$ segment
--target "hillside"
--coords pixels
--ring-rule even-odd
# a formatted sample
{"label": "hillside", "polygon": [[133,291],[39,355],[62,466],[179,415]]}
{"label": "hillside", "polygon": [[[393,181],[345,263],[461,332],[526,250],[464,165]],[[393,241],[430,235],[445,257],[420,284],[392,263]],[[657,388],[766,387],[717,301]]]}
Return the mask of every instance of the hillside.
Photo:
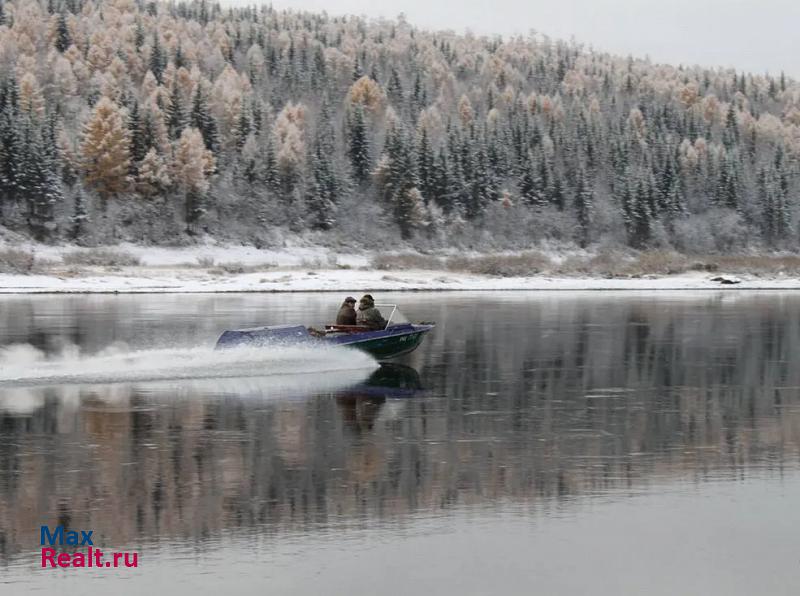
{"label": "hillside", "polygon": [[796,249],[800,219],[800,84],[786,77],[664,65],[590,51],[578,45],[537,38],[494,39],[419,30],[403,20],[379,21],[259,8],[227,9],[206,1],[160,3],[129,0],[0,0],[0,225],[44,242],[92,245],[121,243],[188,245],[203,237],[264,247],[278,245],[287,233],[321,245],[369,248],[418,248],[520,249],[541,244],[674,249],[689,253]]}

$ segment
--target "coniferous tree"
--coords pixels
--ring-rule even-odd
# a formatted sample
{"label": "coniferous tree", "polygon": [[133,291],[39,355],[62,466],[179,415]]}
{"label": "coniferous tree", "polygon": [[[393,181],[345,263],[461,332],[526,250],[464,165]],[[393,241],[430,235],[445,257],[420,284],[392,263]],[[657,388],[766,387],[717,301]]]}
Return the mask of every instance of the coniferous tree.
{"label": "coniferous tree", "polygon": [[651,193],[646,179],[641,176],[638,180],[634,179],[630,184],[626,182],[621,182],[622,192],[621,201],[629,244],[636,248],[642,248],[646,246],[650,239],[652,231],[653,217],[651,210]]}
{"label": "coniferous tree", "polygon": [[578,228],[577,233],[578,244],[582,248],[586,248],[589,242],[591,219],[593,209],[594,197],[594,193],[588,184],[584,173],[580,172],[578,176],[575,189],[574,206]]}
{"label": "coniferous tree", "polygon": [[206,148],[216,154],[219,150],[219,137],[217,123],[210,111],[208,103],[208,99],[202,83],[198,84],[194,95],[190,119],[191,126],[199,130],[203,138]]}
{"label": "coniferous tree", "polygon": [[178,84],[173,83],[169,101],[165,111],[166,121],[169,134],[169,138],[173,140],[179,138],[186,125],[186,118],[183,106],[183,101]]}
{"label": "coniferous tree", "polygon": [[90,222],[86,197],[82,189],[78,189],[75,195],[74,200],[73,210],[69,220],[69,238],[74,241],[79,241],[83,239],[88,231],[88,227]]}
{"label": "coniferous tree", "polygon": [[65,15],[62,11],[59,16],[56,29],[55,46],[58,51],[62,53],[66,51],[72,43],[71,38]]}
{"label": "coniferous tree", "polygon": [[369,178],[371,168],[370,149],[365,115],[363,106],[360,104],[355,104],[352,109],[348,129],[348,154],[354,179],[361,184]]}
{"label": "coniferous tree", "polygon": [[245,142],[252,131],[252,124],[246,109],[245,109],[244,105],[240,110],[234,133],[236,146],[240,151],[244,146]]}
{"label": "coniferous tree", "polygon": [[137,19],[134,34],[134,46],[138,53],[144,45],[145,39],[145,31],[142,23],[140,19]]}
{"label": "coniferous tree", "polygon": [[154,33],[148,64],[150,71],[151,71],[160,85],[163,81],[163,73],[166,68],[167,64],[166,56],[162,47],[161,44],[158,33]]}
{"label": "coniferous tree", "polygon": [[20,189],[20,180],[21,176],[19,158],[23,150],[23,140],[21,135],[19,118],[20,117],[18,100],[19,96],[15,78],[11,76],[6,80],[2,90],[3,100],[0,104],[1,109],[0,116],[0,187],[5,198],[13,198]]}
{"label": "coniferous tree", "polygon": [[138,102],[134,101],[129,112],[128,119],[128,125],[130,140],[130,172],[133,176],[137,173],[139,164],[144,158],[149,148],[145,135],[140,114]]}
{"label": "coniferous tree", "polygon": [[417,151],[417,167],[419,182],[419,189],[425,199],[428,200],[432,199],[436,193],[436,184],[435,157],[428,138],[427,129],[423,127],[420,133]]}
{"label": "coniferous tree", "polygon": [[340,188],[335,174],[330,154],[325,150],[325,143],[318,135],[315,140],[311,162],[312,178],[307,195],[306,200],[311,216],[311,225],[313,229],[322,230],[329,230],[336,223],[336,208]]}

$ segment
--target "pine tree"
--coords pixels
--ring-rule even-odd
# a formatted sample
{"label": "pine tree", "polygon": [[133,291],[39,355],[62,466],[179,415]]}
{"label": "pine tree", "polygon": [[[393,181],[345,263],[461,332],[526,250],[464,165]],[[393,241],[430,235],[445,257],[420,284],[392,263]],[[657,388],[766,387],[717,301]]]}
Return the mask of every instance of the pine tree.
{"label": "pine tree", "polygon": [[444,147],[440,147],[439,153],[435,165],[434,191],[431,198],[443,209],[446,214],[450,212],[452,206],[450,161],[449,163],[446,151]]}
{"label": "pine tree", "polygon": [[640,177],[638,181],[634,178],[632,183],[622,182],[618,185],[622,191],[621,204],[622,202],[623,216],[628,236],[628,243],[635,248],[643,248],[649,241],[652,233],[653,217],[650,207],[651,203],[651,198],[646,179]]}
{"label": "pine tree", "polygon": [[423,127],[419,136],[419,140],[417,150],[417,168],[419,180],[419,189],[426,201],[432,199],[436,192],[435,186],[436,182],[435,177],[435,157],[428,138],[427,129]]}
{"label": "pine tree", "polygon": [[364,110],[362,104],[355,104],[352,108],[348,129],[348,154],[353,174],[353,178],[360,183],[364,182],[369,178],[371,166],[369,140]]}
{"label": "pine tree", "polygon": [[146,141],[140,114],[138,102],[134,101],[130,110],[127,123],[130,137],[130,172],[133,176],[137,173],[139,164],[144,158],[149,148],[149,146]]}
{"label": "pine tree", "polygon": [[550,192],[550,203],[560,211],[563,211],[565,207],[565,199],[563,185],[560,176],[554,176]]}
{"label": "pine tree", "polygon": [[151,71],[160,85],[163,83],[163,73],[166,68],[167,64],[166,56],[163,50],[160,42],[158,33],[156,31],[153,35],[153,40],[148,64]]}
{"label": "pine tree", "polygon": [[90,221],[87,204],[87,200],[83,192],[80,188],[75,195],[74,200],[73,212],[69,220],[70,224],[69,231],[69,236],[72,241],[80,241],[84,236],[88,230],[88,226]]}
{"label": "pine tree", "polygon": [[724,143],[729,150],[739,142],[739,131],[737,117],[736,107],[731,102],[726,116],[725,125],[725,129],[723,137]]}
{"label": "pine tree", "polygon": [[72,44],[71,37],[68,27],[65,14],[62,12],[59,16],[56,29],[55,46],[58,51],[62,53],[66,51],[70,46]]}
{"label": "pine tree", "polygon": [[97,190],[104,199],[127,190],[129,180],[128,176],[130,165],[130,139],[123,111],[109,98],[103,97],[96,104],[91,117],[84,127],[81,148],[83,168],[86,174],[85,180],[87,184]]}
{"label": "pine tree", "polygon": [[174,57],[174,64],[176,69],[188,67],[188,63],[183,53],[182,46],[179,39],[175,52]]}
{"label": "pine tree", "polygon": [[727,153],[723,162],[718,180],[716,191],[716,202],[722,206],[734,209],[739,208],[739,178],[737,168],[737,161],[735,157],[732,153]]}
{"label": "pine tree", "polygon": [[389,79],[387,85],[387,94],[391,103],[398,108],[404,105],[404,98],[402,86],[399,75],[395,67],[393,65],[390,70]]}
{"label": "pine tree", "polygon": [[318,136],[315,140],[311,161],[312,178],[306,197],[306,201],[310,214],[310,223],[313,229],[326,230],[332,228],[336,221],[336,208],[340,189],[335,174],[330,154],[324,150],[325,142]]}
{"label": "pine tree", "polygon": [[165,111],[167,126],[170,140],[174,140],[179,137],[186,125],[186,118],[182,103],[183,102],[179,87],[177,83],[173,83],[169,103]]}
{"label": "pine tree", "polygon": [[3,194],[13,198],[20,189],[20,167],[19,158],[23,151],[23,140],[21,135],[19,117],[19,96],[15,78],[11,76],[5,82],[3,89],[3,100],[0,104],[1,109],[0,116],[0,188]]}
{"label": "pine tree", "polygon": [[140,19],[137,19],[136,24],[134,36],[134,46],[139,53],[144,44],[145,40],[145,31],[142,23]]}
{"label": "pine tree", "polygon": [[581,171],[578,175],[575,189],[574,206],[578,228],[578,243],[581,248],[586,248],[589,242],[591,221],[594,201],[594,193],[587,183],[585,174]]}
{"label": "pine tree", "polygon": [[44,240],[56,229],[53,220],[55,206],[63,200],[63,195],[55,161],[52,153],[46,146],[46,139],[30,114],[22,116],[22,152],[19,156],[19,171],[18,186],[27,204],[27,223],[32,234],[39,240]]}
{"label": "pine tree", "polygon": [[243,105],[240,110],[235,129],[234,134],[236,147],[241,151],[248,137],[252,131],[252,125],[246,109]]}
{"label": "pine tree", "polygon": [[219,150],[219,137],[217,123],[210,111],[208,103],[208,99],[202,83],[199,83],[195,91],[190,118],[190,122],[191,126],[198,129],[201,133],[206,148],[216,154]]}
{"label": "pine tree", "polygon": [[532,206],[541,206],[545,202],[542,191],[542,183],[538,173],[538,169],[534,164],[531,156],[521,164],[521,174],[519,178],[518,185],[520,195],[526,204]]}

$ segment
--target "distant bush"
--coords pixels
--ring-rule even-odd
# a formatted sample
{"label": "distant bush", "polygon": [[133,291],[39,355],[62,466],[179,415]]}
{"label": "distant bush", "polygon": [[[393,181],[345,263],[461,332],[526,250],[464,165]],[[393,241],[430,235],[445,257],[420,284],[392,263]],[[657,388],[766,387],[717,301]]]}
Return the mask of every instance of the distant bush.
{"label": "distant bush", "polygon": [[89,249],[85,250],[78,250],[67,253],[63,255],[62,259],[65,264],[70,265],[98,266],[105,267],[115,267],[136,266],[141,264],[140,259],[134,255],[123,251],[104,249]]}
{"label": "distant bush", "polygon": [[402,254],[379,254],[373,257],[371,263],[373,268],[380,270],[402,270],[413,269],[440,270],[444,268],[444,262],[440,258],[433,256],[414,253],[406,253]]}
{"label": "distant bush", "polygon": [[800,255],[766,255],[762,256],[742,255],[717,256],[709,260],[721,271],[734,273],[773,274],[780,273],[790,275],[800,275]]}
{"label": "distant bush", "polygon": [[544,254],[534,251],[530,251],[519,254],[507,255],[502,254],[471,257],[450,257],[446,263],[447,269],[452,271],[506,277],[528,276],[542,273],[550,269],[552,265],[551,261]]}
{"label": "distant bush", "polygon": [[636,277],[646,275],[672,275],[682,273],[693,269],[696,260],[676,252],[667,250],[651,250],[639,253],[628,250],[619,250],[607,249],[590,256],[576,256],[566,259],[557,269],[556,273],[568,275],[590,275],[606,277]]}
{"label": "distant bush", "polygon": [[0,273],[28,274],[32,272],[36,264],[35,256],[31,253],[26,251],[14,249],[8,249],[4,250],[0,250]]}
{"label": "distant bush", "polygon": [[220,263],[216,266],[224,272],[230,274],[242,274],[246,272],[248,268],[247,268],[240,262],[229,262],[225,263]]}

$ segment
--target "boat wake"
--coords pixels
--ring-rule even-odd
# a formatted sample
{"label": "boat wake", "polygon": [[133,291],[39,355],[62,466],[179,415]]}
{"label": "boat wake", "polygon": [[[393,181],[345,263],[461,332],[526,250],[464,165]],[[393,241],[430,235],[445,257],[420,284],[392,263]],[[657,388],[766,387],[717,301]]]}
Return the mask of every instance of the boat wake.
{"label": "boat wake", "polygon": [[371,356],[358,351],[334,347],[316,346],[246,347],[218,351],[207,347],[201,347],[131,350],[123,344],[115,344],[96,354],[84,355],[74,346],[67,347],[57,355],[47,355],[27,343],[0,349],[0,388],[74,384],[104,384],[159,381],[221,379],[299,375],[339,374],[350,370],[358,375],[378,368],[378,364]]}

